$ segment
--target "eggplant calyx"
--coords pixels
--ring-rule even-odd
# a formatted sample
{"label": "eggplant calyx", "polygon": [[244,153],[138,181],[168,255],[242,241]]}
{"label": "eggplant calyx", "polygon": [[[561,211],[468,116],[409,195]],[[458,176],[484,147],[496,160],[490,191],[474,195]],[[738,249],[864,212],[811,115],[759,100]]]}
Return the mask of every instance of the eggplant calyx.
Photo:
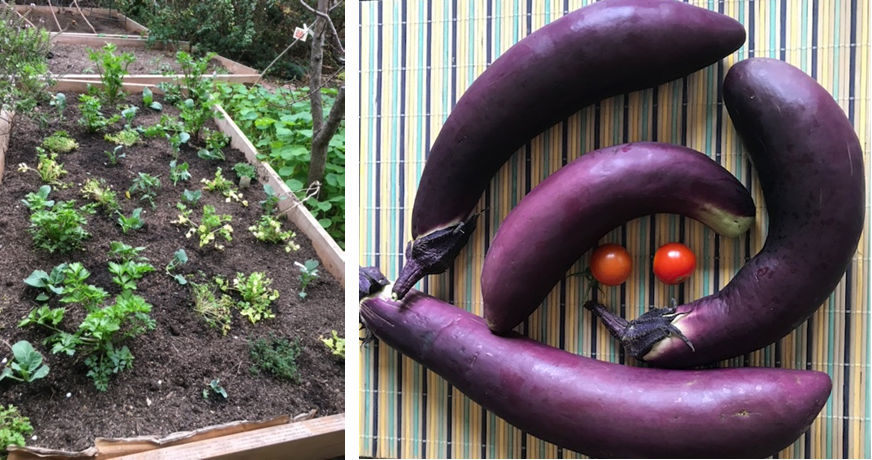
{"label": "eggplant calyx", "polygon": [[390,284],[389,280],[383,275],[377,267],[359,267],[359,301],[374,294],[382,290],[386,286]]}
{"label": "eggplant calyx", "polygon": [[408,244],[405,252],[406,262],[393,286],[392,299],[397,300],[402,299],[415,284],[426,275],[439,274],[450,268],[454,260],[466,244],[476,227],[476,219],[479,214],[474,214],[464,221],[417,238]]}
{"label": "eggplant calyx", "polygon": [[599,317],[612,336],[619,340],[627,352],[635,358],[641,360],[652,348],[658,342],[672,335],[678,337],[694,351],[696,351],[692,343],[672,322],[676,317],[687,313],[676,313],[676,307],[653,308],[639,317],[629,322],[613,313],[600,303],[588,301],[583,306]]}

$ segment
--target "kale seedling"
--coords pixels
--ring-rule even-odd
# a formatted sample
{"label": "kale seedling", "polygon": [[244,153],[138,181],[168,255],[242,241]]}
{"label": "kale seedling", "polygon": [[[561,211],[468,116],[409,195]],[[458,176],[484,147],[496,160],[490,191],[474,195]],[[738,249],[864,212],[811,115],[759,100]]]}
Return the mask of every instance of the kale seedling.
{"label": "kale seedling", "polygon": [[141,218],[142,208],[137,208],[132,211],[131,217],[126,217],[118,211],[119,217],[117,221],[121,227],[123,233],[126,234],[132,230],[137,230],[143,227],[145,223]]}
{"label": "kale seedling", "polygon": [[0,381],[7,378],[21,382],[28,383],[46,376],[49,371],[49,367],[43,364],[43,356],[33,348],[30,342],[26,341],[20,341],[12,345],[13,358],[8,367],[4,368],[0,374]]}
{"label": "kale seedling", "polygon": [[154,101],[152,91],[147,87],[145,87],[142,92],[143,98],[143,104],[147,107],[154,110],[158,111],[162,111],[162,105],[158,102]]}
{"label": "kale seedling", "polygon": [[64,116],[63,113],[66,108],[67,104],[66,97],[64,93],[59,93],[54,94],[55,95],[50,102],[50,106],[55,107],[58,113],[58,121],[62,124],[64,120]]}
{"label": "kale seedling", "polygon": [[133,180],[133,184],[128,191],[130,193],[134,193],[139,192],[141,195],[140,200],[148,200],[154,210],[156,206],[153,200],[157,193],[157,191],[160,187],[161,183],[158,177],[145,173],[140,172],[137,177]]}
{"label": "kale seedling", "polygon": [[186,132],[182,131],[168,137],[169,142],[175,158],[178,156],[180,152],[181,144],[187,143],[190,139],[190,135]]}
{"label": "kale seedling", "polygon": [[300,273],[301,289],[298,296],[302,299],[304,299],[308,296],[305,291],[310,282],[311,282],[319,276],[317,268],[319,265],[319,261],[310,259],[301,264],[298,262],[294,262],[295,266],[299,267]]}
{"label": "kale seedling", "polygon": [[263,187],[264,193],[268,196],[265,200],[258,202],[266,215],[272,215],[275,211],[280,201],[287,199],[287,196],[282,195],[281,197],[277,196],[273,188],[270,184],[264,184]]}
{"label": "kale seedling", "polygon": [[67,153],[77,149],[79,145],[74,139],[70,137],[67,131],[61,130],[62,131],[57,131],[43,141],[42,146],[50,152],[63,153]]}
{"label": "kale seedling", "polygon": [[172,272],[177,266],[182,265],[188,262],[188,257],[184,249],[181,248],[175,252],[172,260],[167,264],[165,268],[165,272],[175,280],[178,284],[183,285],[187,285],[187,280],[183,275],[177,274],[173,274]]}
{"label": "kale seedling", "polygon": [[179,165],[177,164],[177,160],[173,159],[169,164],[170,168],[170,172],[169,176],[174,186],[180,181],[188,181],[191,177],[190,173],[188,172],[189,166],[186,162]]}
{"label": "kale seedling", "polygon": [[93,200],[97,204],[105,211],[110,213],[122,209],[117,200],[117,196],[115,191],[111,190],[111,187],[107,185],[103,179],[88,179],[80,191],[84,197]]}
{"label": "kale seedling", "polygon": [[35,212],[44,208],[50,208],[56,203],[52,200],[48,200],[48,196],[51,191],[51,187],[48,185],[44,185],[39,188],[37,193],[29,192],[22,201],[31,212]]}
{"label": "kale seedling", "polygon": [[199,201],[202,196],[202,192],[199,190],[192,191],[185,189],[182,194],[182,199],[187,203],[191,204],[195,204]]}
{"label": "kale seedling", "polygon": [[135,106],[128,106],[128,107],[121,111],[122,118],[123,116],[125,120],[125,126],[126,130],[132,130],[132,122],[139,108]]}
{"label": "kale seedling", "polygon": [[219,395],[225,400],[229,397],[226,391],[220,384],[220,379],[213,379],[206,388],[202,392],[204,399],[209,399],[210,395]]}
{"label": "kale seedling", "polygon": [[108,157],[110,165],[116,165],[118,160],[127,156],[124,153],[118,154],[123,150],[124,146],[122,145],[116,145],[112,151],[104,151],[104,155]]}

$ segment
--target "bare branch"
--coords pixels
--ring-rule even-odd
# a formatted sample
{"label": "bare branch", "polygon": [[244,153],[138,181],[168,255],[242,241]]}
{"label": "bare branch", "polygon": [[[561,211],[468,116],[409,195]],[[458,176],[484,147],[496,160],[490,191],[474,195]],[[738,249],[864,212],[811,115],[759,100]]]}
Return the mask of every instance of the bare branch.
{"label": "bare branch", "polygon": [[49,5],[49,9],[53,17],[58,29],[58,32],[63,32],[63,30],[60,25],[55,13],[54,8],[52,5]]}
{"label": "bare branch", "polygon": [[326,122],[320,130],[313,136],[313,145],[326,144],[332,138],[344,116],[345,108],[345,88],[343,85],[339,90],[337,97],[331,109]]}
{"label": "bare branch", "polygon": [[343,55],[345,54],[345,51],[340,39],[339,40],[339,35],[332,20],[327,13],[322,12],[317,10],[313,8],[309,5],[303,0],[299,0],[302,5],[309,10],[321,18],[325,19],[330,27],[337,46]]}
{"label": "bare branch", "polygon": [[76,7],[79,13],[82,17],[83,19],[90,28],[94,34],[98,34],[97,33],[95,29],[84,14],[79,6],[78,1],[79,0],[73,0],[73,3]]}
{"label": "bare branch", "polygon": [[296,37],[293,42],[287,47],[263,70],[258,78],[253,85],[257,85],[261,79],[274,64],[295,44],[300,40]]}

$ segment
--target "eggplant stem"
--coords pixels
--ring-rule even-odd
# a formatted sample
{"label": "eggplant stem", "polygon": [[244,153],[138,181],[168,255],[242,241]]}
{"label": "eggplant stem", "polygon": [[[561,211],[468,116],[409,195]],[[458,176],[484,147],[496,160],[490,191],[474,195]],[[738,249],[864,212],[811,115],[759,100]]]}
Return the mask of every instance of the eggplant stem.
{"label": "eggplant stem", "polygon": [[463,222],[438,230],[417,238],[408,244],[405,252],[406,261],[397,278],[392,290],[392,300],[401,300],[415,284],[427,275],[442,273],[452,266],[454,260],[466,244],[476,227],[476,220],[479,214],[473,214]]}
{"label": "eggplant stem", "polygon": [[691,350],[695,351],[693,344],[672,322],[676,318],[685,314],[676,311],[676,307],[653,308],[636,319],[629,322],[611,312],[601,303],[588,301],[583,306],[599,317],[610,334],[618,340],[629,354],[640,361],[652,348],[658,342],[672,335],[680,338]]}

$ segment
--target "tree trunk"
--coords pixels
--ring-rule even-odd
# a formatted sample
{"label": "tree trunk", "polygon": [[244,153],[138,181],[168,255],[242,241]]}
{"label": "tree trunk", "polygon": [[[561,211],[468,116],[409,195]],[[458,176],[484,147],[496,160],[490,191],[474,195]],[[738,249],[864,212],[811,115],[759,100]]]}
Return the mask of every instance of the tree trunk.
{"label": "tree trunk", "polygon": [[[313,121],[313,138],[311,156],[307,181],[309,186],[316,181],[322,182],[325,170],[327,148],[316,148],[316,139],[320,136],[325,124],[324,119],[321,93],[320,88],[321,84],[323,60],[323,50],[327,26],[325,18],[317,18],[313,26],[314,35],[311,39],[311,51],[309,71],[309,79],[311,110]],[[328,13],[329,0],[317,0],[316,11]]]}

